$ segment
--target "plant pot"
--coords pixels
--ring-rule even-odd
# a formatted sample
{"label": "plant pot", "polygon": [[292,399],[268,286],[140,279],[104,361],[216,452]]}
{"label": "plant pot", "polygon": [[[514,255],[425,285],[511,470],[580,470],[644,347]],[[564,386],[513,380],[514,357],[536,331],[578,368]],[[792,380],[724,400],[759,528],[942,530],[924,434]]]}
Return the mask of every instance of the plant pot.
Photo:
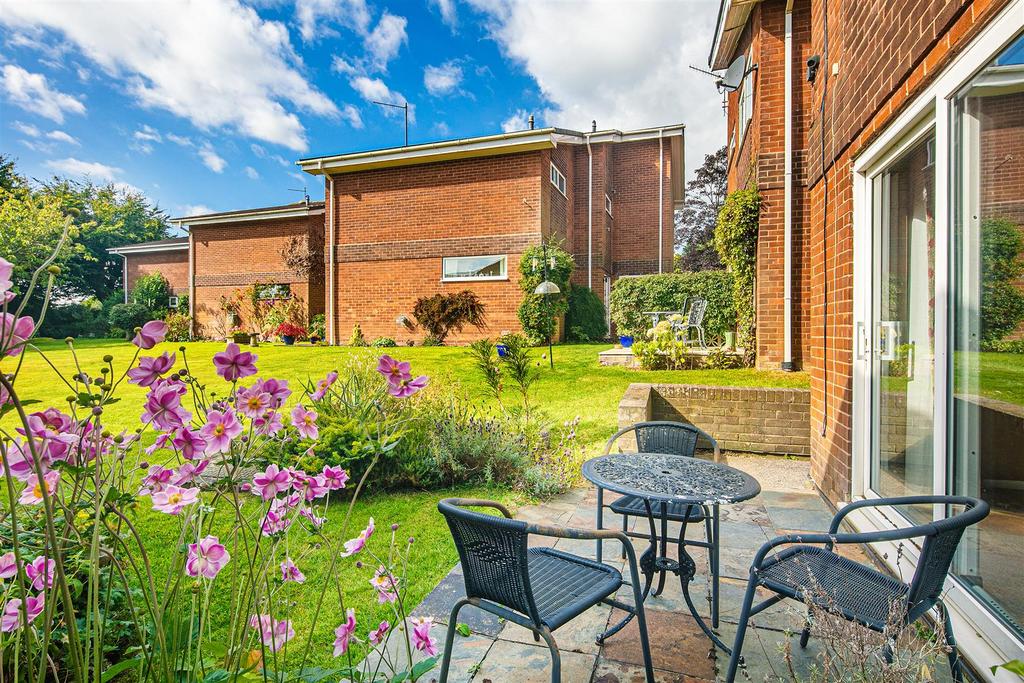
{"label": "plant pot", "polygon": [[249,345],[252,347],[259,347],[259,335],[255,334],[249,334]]}
{"label": "plant pot", "polygon": [[629,348],[633,345],[634,341],[634,337],[630,335],[619,335],[619,341],[620,345],[624,348]]}
{"label": "plant pot", "polygon": [[234,333],[231,335],[233,343],[240,344],[248,343],[250,339],[250,335],[247,333]]}
{"label": "plant pot", "polygon": [[309,337],[309,340],[312,345],[316,345],[320,343],[321,339],[317,336],[314,335]]}
{"label": "plant pot", "polygon": [[507,345],[503,344],[497,344],[496,349],[499,357],[506,357],[508,353],[508,349]]}
{"label": "plant pot", "polygon": [[735,332],[728,331],[724,333],[725,341],[725,348],[732,351],[735,347]]}
{"label": "plant pot", "polygon": [[289,346],[293,345],[295,341],[295,337],[290,335],[282,335],[282,340],[285,345]]}

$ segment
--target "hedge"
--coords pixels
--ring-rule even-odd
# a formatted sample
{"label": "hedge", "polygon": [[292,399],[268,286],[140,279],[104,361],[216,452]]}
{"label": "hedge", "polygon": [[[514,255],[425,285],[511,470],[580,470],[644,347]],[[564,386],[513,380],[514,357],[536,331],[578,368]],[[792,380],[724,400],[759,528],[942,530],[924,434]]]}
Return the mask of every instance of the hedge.
{"label": "hedge", "polygon": [[736,312],[733,297],[733,276],[724,270],[696,272],[675,273],[619,278],[614,284],[611,295],[611,317],[617,328],[617,333],[639,336],[652,326],[650,318],[642,314],[648,311],[682,311],[685,303],[699,297],[708,301],[703,327],[710,343],[724,338],[725,332],[734,330],[736,325]]}
{"label": "hedge", "polygon": [[565,326],[568,332],[567,336],[570,341],[581,342],[601,341],[607,338],[608,334],[605,308],[599,297],[588,287],[575,285],[570,285],[568,295],[568,309],[565,320]]}

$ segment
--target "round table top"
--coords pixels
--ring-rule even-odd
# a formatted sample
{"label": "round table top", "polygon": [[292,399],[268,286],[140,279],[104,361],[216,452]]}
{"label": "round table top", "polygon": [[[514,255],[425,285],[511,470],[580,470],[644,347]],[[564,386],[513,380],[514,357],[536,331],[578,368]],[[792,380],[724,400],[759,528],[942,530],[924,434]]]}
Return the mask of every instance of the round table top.
{"label": "round table top", "polygon": [[596,485],[618,493],[652,499],[696,504],[733,503],[751,499],[760,493],[760,484],[748,474],[724,464],[684,456],[644,453],[625,453],[600,456],[586,461],[582,468],[583,476]]}

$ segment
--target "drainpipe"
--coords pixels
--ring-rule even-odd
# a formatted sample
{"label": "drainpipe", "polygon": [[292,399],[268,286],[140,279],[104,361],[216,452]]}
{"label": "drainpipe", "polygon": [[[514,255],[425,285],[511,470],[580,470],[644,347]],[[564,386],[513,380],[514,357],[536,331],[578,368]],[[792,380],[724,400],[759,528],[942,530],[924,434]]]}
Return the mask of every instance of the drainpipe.
{"label": "drainpipe", "polygon": [[785,371],[793,371],[792,334],[792,195],[793,173],[792,163],[793,149],[792,130],[793,66],[792,62],[793,48],[792,14],[793,4],[792,0],[787,1],[785,17],[784,58],[785,62],[784,79],[784,336],[784,349],[781,369]]}
{"label": "drainpipe", "polygon": [[123,263],[123,279],[124,301],[125,304],[128,304],[128,260],[127,255],[121,254],[122,259]]}
{"label": "drainpipe", "polygon": [[593,207],[592,189],[593,181],[593,162],[591,144],[591,133],[585,135],[588,154],[588,287],[593,291],[593,253],[592,249],[593,243],[592,225]]}
{"label": "drainpipe", "polygon": [[663,173],[664,167],[663,142],[663,129],[659,128],[659,186],[658,199],[658,225],[659,229],[658,236],[658,272],[663,274],[663,230],[664,216],[663,203],[664,177]]}
{"label": "drainpipe", "polygon": [[189,306],[188,313],[190,321],[189,324],[189,331],[190,339],[193,339],[195,335],[195,285],[194,248],[194,236],[189,229],[188,242],[189,240],[188,259],[188,278]]}
{"label": "drainpipe", "polygon": [[329,258],[329,264],[327,276],[329,280],[328,308],[329,312],[328,323],[328,334],[329,344],[334,345],[336,341],[335,328],[335,234],[334,201],[335,197],[333,176],[329,176],[329,212],[328,216],[329,236],[328,244]]}

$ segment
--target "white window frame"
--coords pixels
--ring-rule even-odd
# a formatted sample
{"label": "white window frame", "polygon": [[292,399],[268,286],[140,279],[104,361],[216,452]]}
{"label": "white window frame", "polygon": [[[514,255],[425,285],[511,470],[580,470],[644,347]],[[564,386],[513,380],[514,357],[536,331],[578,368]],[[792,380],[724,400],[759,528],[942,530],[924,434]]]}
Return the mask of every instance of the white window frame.
{"label": "white window frame", "polygon": [[741,87],[738,94],[737,113],[737,133],[738,145],[742,146],[747,131],[752,120],[754,99],[754,80],[757,69],[750,68],[750,59],[751,55],[748,51],[745,62],[747,66],[747,71],[741,82]]}
{"label": "white window frame", "polygon": [[549,178],[551,183],[562,195],[567,197],[566,190],[566,176],[551,162],[550,167]]}
{"label": "white window frame", "polygon": [[605,211],[609,216],[613,217],[612,208],[612,201],[609,195],[606,192],[605,197]]}
{"label": "white window frame", "polygon": [[[483,255],[461,256],[442,257],[441,266],[441,282],[462,282],[485,281],[499,281],[508,280],[508,258],[507,254],[487,254]],[[483,276],[449,277],[445,276],[445,263],[450,260],[466,258],[497,258],[501,259],[501,266],[502,274],[494,276]]]}
{"label": "white window frame", "polygon": [[172,309],[178,309],[180,304],[180,300],[179,296],[175,295],[170,295],[168,301],[168,307]]}
{"label": "white window frame", "polygon": [[[1012,0],[937,77],[935,81],[897,116],[867,148],[860,152],[853,164],[854,234],[853,339],[852,483],[854,500],[877,497],[871,489],[871,358],[870,325],[872,320],[871,301],[873,267],[872,178],[926,131],[934,127],[936,141],[935,182],[935,358],[933,486],[935,491],[946,491],[949,428],[949,393],[952,389],[949,376],[951,268],[950,235],[953,208],[952,185],[955,168],[951,154],[955,124],[955,98],[977,73],[996,56],[1024,29],[1024,0]],[[1024,659],[1024,643],[995,617],[956,577],[950,575],[944,596],[961,649],[966,653],[986,681],[1016,680],[1004,671],[992,676],[988,667],[1014,659]],[[850,513],[848,520],[859,530],[884,530],[907,525],[906,517],[889,508],[867,508]],[[895,557],[903,556],[903,571],[916,566],[919,550],[913,543],[877,543],[876,552],[895,570]]]}

